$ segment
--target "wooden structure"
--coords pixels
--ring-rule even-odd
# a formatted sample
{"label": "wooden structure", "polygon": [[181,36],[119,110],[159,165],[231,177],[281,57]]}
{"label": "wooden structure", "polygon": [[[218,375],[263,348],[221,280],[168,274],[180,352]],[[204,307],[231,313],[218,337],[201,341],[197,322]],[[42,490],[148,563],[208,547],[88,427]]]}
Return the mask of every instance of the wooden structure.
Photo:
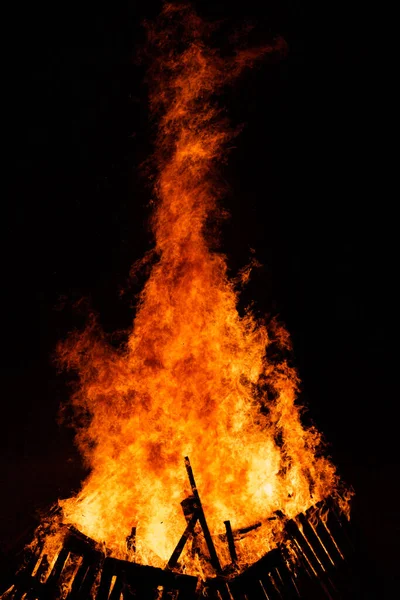
{"label": "wooden structure", "polygon": [[[341,579],[345,575],[347,562],[353,552],[347,519],[340,513],[332,499],[325,500],[294,519],[284,521],[285,541],[243,572],[237,574],[236,564],[237,558],[234,537],[229,521],[225,522],[226,532],[225,536],[232,562],[229,568],[222,569],[206,520],[190,464],[186,457],[185,463],[193,495],[181,502],[187,525],[165,569],[161,569],[111,557],[95,542],[72,527],[67,527],[63,545],[48,575],[49,567],[48,558],[39,546],[16,575],[12,586],[0,596],[0,600],[193,600],[206,597],[217,600],[273,600],[317,599],[339,600]],[[179,558],[188,539],[193,535],[197,522],[201,526],[209,555],[209,560],[215,572],[215,576],[202,581],[195,577],[179,572]],[[134,552],[136,541],[136,531],[134,527],[127,539],[127,549]],[[286,519],[282,513],[277,513],[276,518]]]}

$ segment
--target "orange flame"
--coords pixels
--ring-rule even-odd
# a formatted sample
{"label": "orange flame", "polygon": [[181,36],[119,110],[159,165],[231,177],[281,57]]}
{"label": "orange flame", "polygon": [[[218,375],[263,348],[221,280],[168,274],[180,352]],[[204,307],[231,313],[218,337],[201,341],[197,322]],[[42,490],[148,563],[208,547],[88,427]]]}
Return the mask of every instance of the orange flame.
{"label": "orange flame", "polygon": [[[87,535],[106,544],[115,556],[126,557],[126,538],[133,526],[137,526],[136,561],[164,567],[186,525],[179,502],[191,493],[182,458],[189,455],[210,529],[215,538],[224,531],[224,521],[230,519],[233,529],[259,522],[263,524],[238,544],[239,559],[249,562],[266,552],[276,544],[277,522],[267,520],[278,509],[291,518],[336,490],[338,481],[334,467],[319,451],[321,440],[316,429],[304,429],[296,402],[297,374],[286,362],[267,359],[267,348],[289,346],[287,331],[277,325],[260,324],[249,311],[243,318],[237,312],[237,290],[228,278],[225,256],[211,250],[207,232],[208,220],[218,215],[218,199],[221,193],[215,168],[224,155],[224,145],[233,135],[213,101],[215,94],[258,58],[285,49],[282,39],[271,46],[238,52],[233,58],[223,59],[205,43],[207,28],[189,7],[165,5],[158,25],[147,28],[156,58],[150,71],[150,107],[160,121],[155,155],[158,173],[155,189],[157,201],[152,220],[157,260],[140,296],[136,316],[126,346],[116,351],[93,320],[83,333],[75,333],[59,347],[60,362],[79,373],[80,386],[72,401],[80,422],[77,443],[91,470],[78,495],[61,502],[64,522],[71,523]],[[199,568],[189,561],[186,568],[193,572]]]}

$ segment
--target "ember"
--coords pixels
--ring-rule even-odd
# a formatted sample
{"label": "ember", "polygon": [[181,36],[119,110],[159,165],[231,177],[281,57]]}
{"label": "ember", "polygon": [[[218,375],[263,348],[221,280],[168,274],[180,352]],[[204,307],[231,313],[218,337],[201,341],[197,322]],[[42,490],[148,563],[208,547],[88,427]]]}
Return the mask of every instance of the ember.
{"label": "ember", "polygon": [[322,453],[321,437],[316,429],[304,427],[296,398],[298,375],[285,359],[275,359],[291,348],[288,334],[280,324],[258,322],[250,311],[242,318],[237,311],[238,293],[234,282],[228,279],[225,257],[213,250],[207,223],[222,216],[217,203],[222,191],[215,166],[224,158],[226,144],[233,136],[215,103],[215,95],[258,59],[287,51],[284,41],[278,38],[272,45],[239,51],[224,59],[206,43],[211,30],[189,7],[166,4],[157,25],[148,25],[149,48],[154,60],[149,71],[150,106],[159,123],[155,160],[157,169],[152,225],[156,247],[145,260],[153,265],[139,300],[135,319],[125,346],[116,351],[99,328],[94,316],[84,332],[73,334],[57,348],[61,364],[79,374],[80,384],[71,400],[76,414],[78,447],[92,470],[77,496],[59,502],[59,508],[39,529],[28,560],[3,598],[89,598],[153,598],[157,587],[161,598],[191,598],[201,592],[217,598],[266,598],[307,596],[310,585],[319,585],[329,598],[336,592],[331,574],[344,560],[346,541],[345,529],[350,494],[341,487],[334,465]]}

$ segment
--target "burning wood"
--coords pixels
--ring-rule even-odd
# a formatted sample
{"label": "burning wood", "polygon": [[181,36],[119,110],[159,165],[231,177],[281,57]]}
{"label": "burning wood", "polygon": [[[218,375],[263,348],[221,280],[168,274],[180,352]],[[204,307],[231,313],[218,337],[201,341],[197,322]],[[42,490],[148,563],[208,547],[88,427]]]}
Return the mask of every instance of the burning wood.
{"label": "burning wood", "polygon": [[[161,569],[111,557],[93,540],[83,535],[73,527],[65,528],[63,544],[50,571],[48,560],[43,548],[38,547],[17,575],[13,586],[1,596],[5,600],[50,600],[54,599],[83,600],[130,600],[136,598],[147,600],[156,598],[186,600],[207,597],[222,600],[270,600],[282,598],[327,598],[331,600],[338,598],[337,583],[351,553],[349,548],[344,557],[343,548],[350,542],[345,532],[346,518],[337,514],[337,508],[329,499],[291,520],[285,519],[284,535],[277,547],[242,572],[227,566],[222,570],[211,536],[206,540],[211,560],[215,570],[214,576],[203,579],[183,573],[178,559],[189,536],[194,534],[195,522],[205,523],[204,512],[201,517],[201,504],[191,472],[192,484],[198,495],[189,498],[183,504],[188,524],[165,569]],[[233,532],[227,524],[227,539],[233,562],[236,566],[237,556],[234,549]]]}
{"label": "burning wood", "polygon": [[229,550],[233,565],[234,564],[235,565],[237,561],[237,555],[235,547],[233,535],[230,521],[228,520],[223,522],[226,528],[226,533],[228,542]]}
{"label": "burning wood", "polygon": [[[239,600],[258,598],[299,597],[318,585],[330,599],[335,593],[333,572],[343,561],[343,514],[348,512],[349,494],[340,492],[340,483],[333,464],[321,453],[321,437],[315,428],[305,428],[297,400],[298,375],[278,353],[289,348],[288,334],[282,326],[260,322],[249,312],[242,318],[237,311],[238,292],[228,278],[225,256],[212,250],[207,227],[209,220],[221,214],[217,201],[222,192],[215,165],[224,158],[224,146],[233,136],[213,98],[257,59],[286,51],[281,38],[260,48],[235,51],[223,59],[208,45],[209,29],[188,6],[165,4],[158,24],[147,26],[152,66],[149,72],[150,108],[160,121],[154,161],[158,172],[155,188],[156,200],[152,223],[155,239],[154,264],[140,297],[135,318],[126,346],[116,351],[92,319],[85,332],[74,334],[58,348],[61,364],[78,372],[80,385],[71,401],[77,415],[77,443],[91,470],[78,495],[62,501],[59,515],[51,519],[48,531],[40,534],[31,559],[16,577],[13,587],[2,597],[17,600],[64,598],[71,600],[113,600],[154,597],[187,599],[207,593],[209,597]],[[202,499],[188,457],[185,461],[189,484],[181,471],[181,459],[189,454],[192,460]]]}

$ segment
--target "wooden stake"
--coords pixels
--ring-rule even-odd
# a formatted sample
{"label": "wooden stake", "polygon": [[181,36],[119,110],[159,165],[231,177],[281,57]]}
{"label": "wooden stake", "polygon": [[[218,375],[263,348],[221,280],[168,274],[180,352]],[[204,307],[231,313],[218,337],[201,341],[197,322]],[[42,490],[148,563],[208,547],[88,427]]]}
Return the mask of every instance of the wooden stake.
{"label": "wooden stake", "polygon": [[176,565],[187,541],[189,536],[193,534],[194,529],[199,517],[197,512],[192,515],[192,517],[188,523],[186,528],[180,539],[171,556],[168,562],[167,567],[172,570]]}
{"label": "wooden stake", "polygon": [[225,520],[227,521],[224,521],[228,543],[229,550],[232,561],[235,564],[237,561],[237,555],[235,547],[233,535],[231,525],[229,520]]}
{"label": "wooden stake", "polygon": [[196,498],[198,502],[198,516],[204,535],[210,556],[212,565],[218,574],[222,574],[222,570],[216,550],[212,540],[199,495],[190,463],[189,458],[185,456],[185,464],[193,494]]}

